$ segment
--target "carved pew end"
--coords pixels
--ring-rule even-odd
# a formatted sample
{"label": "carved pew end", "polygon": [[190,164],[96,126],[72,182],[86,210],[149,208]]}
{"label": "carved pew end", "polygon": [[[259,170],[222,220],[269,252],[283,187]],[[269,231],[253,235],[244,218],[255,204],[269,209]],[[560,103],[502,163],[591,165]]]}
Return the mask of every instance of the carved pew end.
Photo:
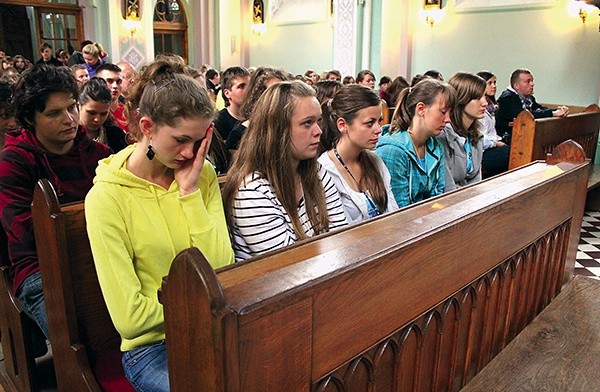
{"label": "carved pew end", "polygon": [[570,139],[560,144],[549,154],[547,154],[546,163],[552,165],[562,162],[581,163],[585,161],[586,157],[585,152],[581,145],[571,139]]}

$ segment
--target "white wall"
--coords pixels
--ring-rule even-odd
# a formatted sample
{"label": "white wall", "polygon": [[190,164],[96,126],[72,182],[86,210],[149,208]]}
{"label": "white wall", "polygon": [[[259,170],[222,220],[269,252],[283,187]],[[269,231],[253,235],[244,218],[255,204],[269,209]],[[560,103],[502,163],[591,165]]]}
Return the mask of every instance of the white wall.
{"label": "white wall", "polygon": [[[508,85],[511,72],[517,68],[529,68],[535,76],[535,96],[539,102],[560,103],[583,106],[600,101],[600,34],[598,30],[600,19],[597,12],[591,12],[585,24],[576,16],[570,15],[567,10],[568,0],[558,0],[555,5],[548,7],[509,9],[460,13],[454,7],[454,0],[450,0],[444,9],[446,14],[442,20],[432,28],[422,23],[416,23],[413,33],[413,50],[412,73],[420,73],[432,68],[440,70],[446,78],[458,71],[476,72],[485,69],[490,70],[498,76],[498,87],[499,93]],[[413,9],[413,19],[418,17]]]}
{"label": "white wall", "polygon": [[328,22],[278,26],[267,24],[267,32],[259,36],[253,35],[249,41],[249,66],[255,66],[266,65],[280,67],[294,74],[303,74],[307,69],[312,69],[320,73],[331,69],[333,62],[333,44],[332,40],[333,32]]}
{"label": "white wall", "polygon": [[249,24],[250,17],[243,18],[241,2],[231,1],[221,1],[218,12],[219,16],[219,52],[218,67],[223,70],[231,66],[237,66],[244,63],[241,50],[242,46],[242,20],[247,19]]}

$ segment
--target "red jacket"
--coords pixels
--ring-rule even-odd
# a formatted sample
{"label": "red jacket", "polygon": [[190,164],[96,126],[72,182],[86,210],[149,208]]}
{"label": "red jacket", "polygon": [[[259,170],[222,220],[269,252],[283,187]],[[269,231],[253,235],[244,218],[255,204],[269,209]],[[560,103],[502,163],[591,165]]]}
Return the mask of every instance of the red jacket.
{"label": "red jacket", "polygon": [[0,221],[8,239],[8,252],[11,265],[10,274],[13,281],[13,289],[15,293],[23,280],[39,269],[31,216],[31,207],[34,189],[39,179],[45,178],[49,180],[56,190],[61,203],[83,200],[91,187],[98,161],[109,155],[109,147],[92,141],[80,126],[72,148],[66,155],[58,155],[48,152],[33,134],[24,130],[11,131],[7,134],[5,147],[0,154]]}

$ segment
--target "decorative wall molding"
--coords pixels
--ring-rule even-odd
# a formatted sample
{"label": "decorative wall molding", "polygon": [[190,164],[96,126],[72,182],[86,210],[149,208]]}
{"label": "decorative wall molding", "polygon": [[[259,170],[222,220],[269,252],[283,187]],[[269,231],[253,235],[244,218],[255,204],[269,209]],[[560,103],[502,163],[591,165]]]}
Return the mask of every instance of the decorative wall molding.
{"label": "decorative wall molding", "polygon": [[334,68],[340,71],[344,75],[356,75],[356,69],[357,35],[356,30],[357,8],[356,1],[352,0],[339,0],[334,2],[334,23],[333,64]]}

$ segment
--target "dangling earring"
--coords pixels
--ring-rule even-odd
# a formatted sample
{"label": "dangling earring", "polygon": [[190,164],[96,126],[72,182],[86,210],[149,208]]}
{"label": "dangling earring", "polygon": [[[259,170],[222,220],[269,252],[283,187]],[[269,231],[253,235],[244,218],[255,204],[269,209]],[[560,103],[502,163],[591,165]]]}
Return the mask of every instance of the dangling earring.
{"label": "dangling earring", "polygon": [[148,150],[146,154],[147,158],[150,160],[154,159],[155,153],[153,149],[151,144],[150,144],[147,146]]}

